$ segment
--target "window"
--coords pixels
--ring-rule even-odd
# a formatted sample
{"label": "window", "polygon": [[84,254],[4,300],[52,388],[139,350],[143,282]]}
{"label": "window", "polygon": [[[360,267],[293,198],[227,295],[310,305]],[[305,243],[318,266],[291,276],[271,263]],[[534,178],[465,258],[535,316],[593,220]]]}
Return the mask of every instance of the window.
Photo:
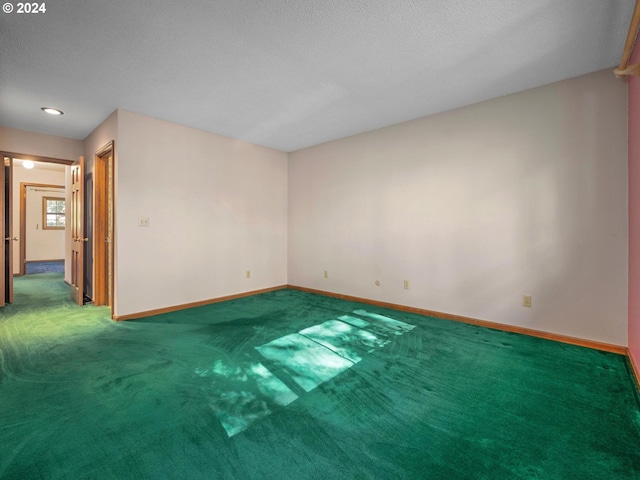
{"label": "window", "polygon": [[61,197],[43,197],[43,229],[64,229],[66,224],[65,209],[65,199]]}

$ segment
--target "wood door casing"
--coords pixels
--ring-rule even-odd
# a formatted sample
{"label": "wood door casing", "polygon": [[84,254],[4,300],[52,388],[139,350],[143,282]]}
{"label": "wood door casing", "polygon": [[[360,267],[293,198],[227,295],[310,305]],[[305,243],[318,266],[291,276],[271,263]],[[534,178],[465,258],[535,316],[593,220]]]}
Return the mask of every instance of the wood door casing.
{"label": "wood door casing", "polygon": [[12,158],[4,153],[2,156],[3,160],[0,166],[0,242],[0,307],[13,302],[13,247],[12,216],[11,212],[12,204]]}
{"label": "wood door casing", "polygon": [[114,262],[114,214],[113,199],[114,141],[110,142],[96,152],[94,164],[94,212],[93,231],[94,261],[93,265],[94,273],[94,280],[93,299],[95,305],[107,305],[113,310]]}
{"label": "wood door casing", "polygon": [[[12,198],[13,184],[12,180],[13,168],[13,164],[12,159],[16,158],[38,162],[52,163],[64,165],[71,165],[73,161],[64,159],[49,157],[31,155],[26,153],[2,151],[0,153],[2,160],[0,167],[0,288],[0,307],[9,302],[13,302],[13,247],[15,247],[12,224]],[[10,237],[10,241],[4,240]]]}
{"label": "wood door casing", "polygon": [[5,160],[5,164],[4,168],[5,172],[5,218],[6,230],[9,232],[7,236],[10,240],[6,242],[7,246],[5,252],[5,292],[6,290],[5,299],[8,303],[13,303],[14,299],[13,276],[13,246],[16,239],[13,235],[12,206],[13,193],[12,180],[13,171],[12,170],[12,158],[8,156]]}
{"label": "wood door casing", "polygon": [[5,237],[9,237],[9,233],[6,228],[7,227],[6,216],[7,205],[5,205],[6,201],[6,194],[5,190],[6,186],[5,179],[5,165],[6,159],[4,156],[0,170],[0,271],[0,307],[4,307],[8,300],[6,297],[6,273],[8,268],[6,254],[7,247],[8,242]]}

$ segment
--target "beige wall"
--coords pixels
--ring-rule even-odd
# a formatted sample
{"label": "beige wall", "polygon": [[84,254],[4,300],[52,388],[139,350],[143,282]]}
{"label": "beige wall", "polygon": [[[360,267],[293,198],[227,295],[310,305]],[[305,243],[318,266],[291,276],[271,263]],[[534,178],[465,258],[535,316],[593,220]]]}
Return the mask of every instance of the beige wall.
{"label": "beige wall", "polygon": [[76,161],[83,153],[83,142],[79,140],[31,132],[4,127],[0,127],[0,151],[61,159]]}
{"label": "beige wall", "polygon": [[[629,284],[628,292],[629,304],[628,322],[629,342],[629,354],[636,368],[636,372],[640,372],[640,237],[640,76],[629,76],[628,131],[629,165]],[[640,64],[640,43],[636,42],[630,64]]]}
{"label": "beige wall", "polygon": [[[627,208],[626,85],[607,70],[291,153],[289,157],[289,214],[288,283],[620,345],[627,345]],[[522,294],[533,295],[533,308],[521,307]],[[404,290],[403,280],[410,280],[410,290]]]}
{"label": "beige wall", "polygon": [[[123,315],[289,283],[621,345],[627,345],[627,214],[626,85],[608,70],[287,154],[121,110],[115,112],[83,142],[0,127],[0,149],[71,160],[84,153],[90,165],[96,148],[116,139],[116,314]],[[533,308],[520,307],[521,294],[533,295]],[[150,217],[149,228],[137,227],[140,216]],[[410,290],[402,289],[404,279],[410,281]]]}
{"label": "beige wall", "polygon": [[116,110],[95,129],[93,131],[83,142],[83,154],[85,158],[85,169],[88,173],[93,171],[95,152],[106,145],[111,141],[114,141],[115,148],[117,149],[117,142],[115,142],[117,136],[118,116],[118,111]]}
{"label": "beige wall", "polygon": [[[285,153],[129,112],[118,110],[118,137],[116,228],[117,247],[116,262],[116,314],[123,315],[286,284],[287,214],[287,157]],[[150,227],[138,227],[139,217],[149,217]],[[251,279],[244,276],[247,270],[251,270]]]}

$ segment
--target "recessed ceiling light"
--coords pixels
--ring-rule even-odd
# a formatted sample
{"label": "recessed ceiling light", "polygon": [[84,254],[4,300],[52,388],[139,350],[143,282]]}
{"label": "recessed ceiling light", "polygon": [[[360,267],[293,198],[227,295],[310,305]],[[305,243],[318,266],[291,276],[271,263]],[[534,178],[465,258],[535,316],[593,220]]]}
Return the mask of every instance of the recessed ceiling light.
{"label": "recessed ceiling light", "polygon": [[29,160],[24,160],[22,164],[24,168],[29,169],[35,168],[34,167],[35,165],[33,161]]}
{"label": "recessed ceiling light", "polygon": [[48,107],[41,107],[41,110],[45,112],[46,113],[53,115],[63,115],[64,113],[60,110],[54,108]]}

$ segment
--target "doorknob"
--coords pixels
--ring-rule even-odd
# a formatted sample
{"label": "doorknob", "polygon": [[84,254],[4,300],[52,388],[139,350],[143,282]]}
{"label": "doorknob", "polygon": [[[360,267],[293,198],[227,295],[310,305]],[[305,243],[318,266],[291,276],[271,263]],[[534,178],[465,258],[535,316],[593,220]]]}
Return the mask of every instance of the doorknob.
{"label": "doorknob", "polygon": [[7,238],[6,236],[5,241],[11,241],[9,240],[17,241],[19,240],[18,237],[12,237],[14,238],[8,237]]}
{"label": "doorknob", "polygon": [[88,242],[89,239],[87,238],[82,238],[84,239],[79,239],[79,241]]}

